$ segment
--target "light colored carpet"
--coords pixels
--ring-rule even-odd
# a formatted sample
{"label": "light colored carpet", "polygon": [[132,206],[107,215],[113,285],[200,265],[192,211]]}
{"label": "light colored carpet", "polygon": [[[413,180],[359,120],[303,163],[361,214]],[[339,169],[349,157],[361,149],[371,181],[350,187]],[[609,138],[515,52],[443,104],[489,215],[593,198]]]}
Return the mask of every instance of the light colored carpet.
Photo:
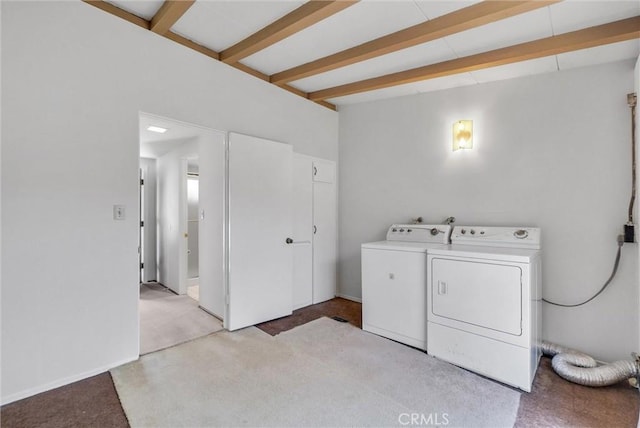
{"label": "light colored carpet", "polygon": [[197,301],[199,301],[199,285],[192,285],[187,288],[187,295],[193,299]]}
{"label": "light colored carpet", "polygon": [[145,354],[169,347],[213,333],[222,329],[222,325],[219,320],[200,309],[197,302],[185,295],[176,295],[157,284],[141,284],[140,289],[140,299],[139,303],[140,315],[140,353]]}
{"label": "light colored carpet", "polygon": [[289,426],[293,427],[390,426],[410,425],[411,417],[418,418],[413,425],[484,426],[496,427],[512,426],[516,417],[520,394],[513,390],[433,358],[419,351],[363,331],[355,327],[326,318],[322,318],[273,337],[253,327],[231,333],[225,331],[142,357],[137,361],[112,370],[115,386],[132,427]]}

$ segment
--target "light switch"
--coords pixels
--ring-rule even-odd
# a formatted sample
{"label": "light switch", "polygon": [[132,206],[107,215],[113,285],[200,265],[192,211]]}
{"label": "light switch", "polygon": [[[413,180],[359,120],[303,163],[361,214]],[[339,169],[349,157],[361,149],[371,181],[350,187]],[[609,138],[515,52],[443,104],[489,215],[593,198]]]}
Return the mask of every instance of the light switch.
{"label": "light switch", "polygon": [[205,212],[204,209],[200,209],[200,220],[204,220],[205,216]]}
{"label": "light switch", "polygon": [[114,205],[113,208],[113,219],[116,220],[125,220],[125,206],[123,205]]}

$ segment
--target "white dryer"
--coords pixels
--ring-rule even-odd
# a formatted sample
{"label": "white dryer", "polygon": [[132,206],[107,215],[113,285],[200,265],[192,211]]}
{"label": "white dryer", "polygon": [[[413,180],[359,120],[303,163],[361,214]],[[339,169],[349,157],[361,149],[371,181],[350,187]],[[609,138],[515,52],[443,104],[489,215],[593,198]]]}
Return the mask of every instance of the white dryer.
{"label": "white dryer", "polygon": [[386,240],[362,244],[361,254],[362,260],[362,329],[423,350],[427,350],[427,325],[426,321],[427,291],[427,254],[431,249],[447,247],[451,230],[451,225],[395,224],[388,228]]}
{"label": "white dryer", "polygon": [[453,230],[450,247],[430,251],[428,257],[429,274],[427,279],[429,300],[428,313],[428,354],[529,392],[537,369],[540,356],[539,342],[541,331],[541,287],[540,228],[482,227],[456,226]]}

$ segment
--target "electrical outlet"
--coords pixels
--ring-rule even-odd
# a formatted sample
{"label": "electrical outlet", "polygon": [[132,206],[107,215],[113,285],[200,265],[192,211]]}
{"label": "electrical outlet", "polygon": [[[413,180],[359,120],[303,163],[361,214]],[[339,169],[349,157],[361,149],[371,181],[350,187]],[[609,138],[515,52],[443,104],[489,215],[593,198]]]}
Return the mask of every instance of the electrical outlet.
{"label": "electrical outlet", "polygon": [[632,243],[636,242],[635,237],[635,225],[631,223],[628,223],[624,225],[624,242],[627,243]]}

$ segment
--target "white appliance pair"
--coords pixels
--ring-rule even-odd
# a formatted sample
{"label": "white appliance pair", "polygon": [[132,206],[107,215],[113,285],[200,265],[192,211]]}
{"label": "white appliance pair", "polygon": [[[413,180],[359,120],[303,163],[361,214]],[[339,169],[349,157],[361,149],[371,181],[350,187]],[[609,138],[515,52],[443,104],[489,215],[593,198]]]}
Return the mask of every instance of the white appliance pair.
{"label": "white appliance pair", "polygon": [[421,225],[392,225],[387,232],[387,240],[362,244],[363,329],[426,351],[431,355],[529,392],[541,356],[538,344],[541,329],[540,304],[541,293],[540,230],[536,228],[486,227],[463,226]]}

